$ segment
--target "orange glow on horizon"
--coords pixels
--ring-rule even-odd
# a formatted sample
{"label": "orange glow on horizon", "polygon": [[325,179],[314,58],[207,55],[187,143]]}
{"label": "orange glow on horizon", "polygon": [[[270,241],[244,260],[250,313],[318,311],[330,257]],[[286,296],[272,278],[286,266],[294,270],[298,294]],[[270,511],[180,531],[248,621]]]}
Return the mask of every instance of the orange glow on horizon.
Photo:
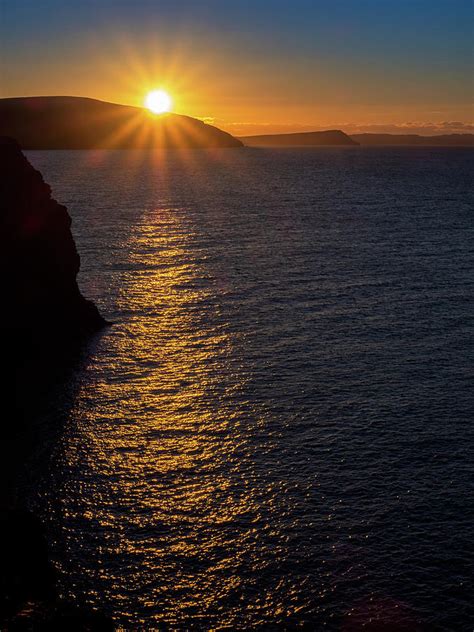
{"label": "orange glow on horizon", "polygon": [[[177,33],[174,37],[164,33],[160,38],[144,36],[139,39],[126,32],[115,32],[108,37],[91,37],[86,52],[77,57],[77,62],[60,58],[47,66],[47,74],[40,72],[29,78],[28,85],[24,85],[23,75],[12,75],[8,90],[2,85],[0,92],[7,96],[34,96],[38,94],[84,96],[120,104],[144,107],[144,97],[164,86],[167,94],[172,96],[172,104],[165,110],[199,119],[235,136],[341,129],[348,134],[364,132],[417,133],[429,135],[439,133],[461,133],[471,130],[463,127],[472,119],[472,105],[465,103],[433,103],[428,95],[423,99],[394,101],[380,98],[378,70],[375,66],[371,75],[358,76],[355,72],[345,81],[321,63],[311,68],[312,83],[308,85],[306,72],[283,72],[279,60],[271,58],[265,71],[243,50],[238,58],[225,49],[216,34]],[[85,66],[94,66],[97,72],[84,74],[78,71]],[[465,121],[456,130],[448,121]],[[149,107],[150,116],[161,113]]]}

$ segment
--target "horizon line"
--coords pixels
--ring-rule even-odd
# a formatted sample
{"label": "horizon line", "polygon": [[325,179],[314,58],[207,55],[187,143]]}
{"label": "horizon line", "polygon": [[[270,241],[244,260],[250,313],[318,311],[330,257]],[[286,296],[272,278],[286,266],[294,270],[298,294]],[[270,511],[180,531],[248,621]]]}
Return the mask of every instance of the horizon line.
{"label": "horizon line", "polygon": [[[244,122],[228,122],[209,115],[200,116],[171,111],[156,116],[174,115],[193,118],[200,121],[228,132],[237,138],[250,138],[262,136],[270,136],[300,134],[308,134],[320,132],[340,131],[350,136],[359,134],[386,135],[394,136],[399,135],[424,137],[447,136],[474,136],[474,122],[468,121],[413,121],[405,123],[342,123],[323,125],[316,123],[266,123]],[[80,99],[141,110],[148,111],[147,106],[107,100],[97,97],[69,94],[36,94],[30,95],[0,96],[0,100],[31,99]],[[255,132],[233,131],[233,128],[244,128],[247,127],[260,127],[265,129]],[[454,131],[450,131],[449,127],[442,128],[443,125],[451,126]],[[383,129],[374,130],[374,128],[389,128],[390,132]],[[428,128],[424,134],[422,131],[424,127]],[[290,129],[281,130],[281,126]],[[276,127],[278,131],[269,131]],[[350,128],[356,131],[345,131]]]}

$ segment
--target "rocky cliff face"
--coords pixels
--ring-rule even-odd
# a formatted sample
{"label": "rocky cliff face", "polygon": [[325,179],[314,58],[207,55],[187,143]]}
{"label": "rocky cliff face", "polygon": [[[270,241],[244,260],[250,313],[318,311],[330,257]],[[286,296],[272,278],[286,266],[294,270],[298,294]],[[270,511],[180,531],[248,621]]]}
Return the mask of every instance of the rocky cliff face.
{"label": "rocky cliff face", "polygon": [[24,506],[21,479],[25,471],[47,453],[55,437],[51,427],[61,427],[61,418],[55,406],[57,394],[67,377],[83,338],[107,324],[94,305],[80,294],[76,279],[80,262],[70,228],[71,220],[66,209],[52,198],[50,188],[22,153],[18,144],[10,138],[0,137],[0,286],[3,300],[0,315],[3,377],[2,382],[3,407],[0,424],[0,630],[114,630],[112,622],[100,615],[61,601],[54,571],[49,560],[48,546],[40,523]]}
{"label": "rocky cliff face", "polygon": [[5,514],[0,514],[0,548],[2,564],[0,568],[0,629],[8,631],[43,631],[112,632],[116,628],[111,620],[102,614],[63,600],[59,597],[59,589],[55,570],[49,559],[49,548],[40,521],[28,511],[18,509]]}
{"label": "rocky cliff face", "polygon": [[80,262],[70,228],[71,220],[66,208],[51,198],[51,189],[44,181],[40,173],[32,167],[14,140],[2,137],[0,141],[0,280],[3,298],[3,306],[0,317],[4,339],[14,345],[29,344],[50,345],[80,338],[102,327],[105,323],[94,304],[81,295],[76,279],[79,270]]}

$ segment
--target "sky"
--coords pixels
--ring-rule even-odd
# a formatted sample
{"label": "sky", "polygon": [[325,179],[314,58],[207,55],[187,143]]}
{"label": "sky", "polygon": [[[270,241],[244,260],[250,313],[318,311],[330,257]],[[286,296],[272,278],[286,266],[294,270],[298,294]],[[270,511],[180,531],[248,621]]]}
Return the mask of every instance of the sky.
{"label": "sky", "polygon": [[473,131],[473,75],[474,5],[473,0],[174,0],[0,0],[0,96],[67,95],[83,96],[141,106],[148,91],[162,87],[173,96],[175,112],[200,118],[237,135],[339,128],[350,133],[368,131],[430,134]]}

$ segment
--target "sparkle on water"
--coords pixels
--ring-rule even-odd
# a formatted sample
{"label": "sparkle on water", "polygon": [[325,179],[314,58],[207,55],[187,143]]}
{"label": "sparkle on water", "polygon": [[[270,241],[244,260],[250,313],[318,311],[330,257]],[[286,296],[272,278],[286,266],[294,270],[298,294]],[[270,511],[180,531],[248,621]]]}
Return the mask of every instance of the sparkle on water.
{"label": "sparkle on water", "polygon": [[411,631],[419,621],[429,629],[465,629],[469,616],[469,565],[465,555],[473,539],[473,507],[466,490],[472,468],[472,399],[468,385],[472,367],[472,312],[467,298],[472,284],[471,209],[468,198],[472,154],[464,150],[420,149],[355,149],[284,150],[225,150],[213,152],[31,152],[30,158],[43,172],[59,200],[68,205],[82,262],[80,286],[115,324],[90,344],[86,361],[62,407],[66,420],[50,469],[31,485],[31,502],[46,520],[65,597],[89,603],[112,615],[126,629],[153,629],[161,625],[181,629],[241,629],[297,627],[340,630],[372,620],[404,623]]}

